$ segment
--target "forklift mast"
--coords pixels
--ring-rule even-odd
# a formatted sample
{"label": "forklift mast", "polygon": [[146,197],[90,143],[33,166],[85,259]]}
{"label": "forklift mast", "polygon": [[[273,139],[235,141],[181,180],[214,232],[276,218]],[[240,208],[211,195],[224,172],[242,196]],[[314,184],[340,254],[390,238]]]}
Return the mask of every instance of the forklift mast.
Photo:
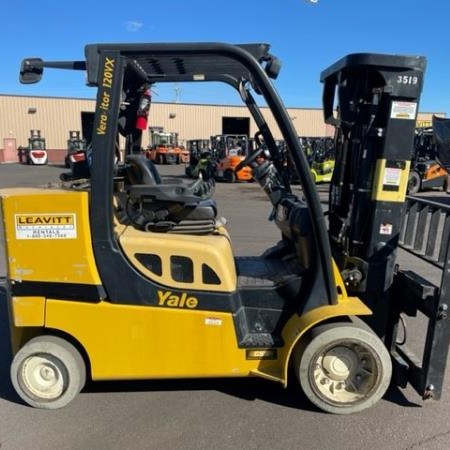
{"label": "forklift mast", "polygon": [[399,235],[406,206],[405,200],[418,106],[426,64],[425,57],[374,54],[350,54],[321,73],[321,80],[324,84],[323,98],[325,122],[336,126],[336,161],[329,194],[329,231],[332,253],[342,273],[348,289],[359,296],[374,312],[371,325],[379,335],[384,335],[388,315],[387,294],[393,280]]}
{"label": "forklift mast", "polygon": [[70,130],[69,133],[69,138],[67,142],[67,148],[69,152],[72,151],[82,151],[86,150],[87,146],[86,140],[85,139],[81,137],[81,135],[80,131],[76,130]]}
{"label": "forklift mast", "polygon": [[29,150],[45,150],[46,148],[45,137],[44,139],[41,135],[41,130],[32,129],[31,131],[30,129],[30,136],[28,140],[29,142]]}

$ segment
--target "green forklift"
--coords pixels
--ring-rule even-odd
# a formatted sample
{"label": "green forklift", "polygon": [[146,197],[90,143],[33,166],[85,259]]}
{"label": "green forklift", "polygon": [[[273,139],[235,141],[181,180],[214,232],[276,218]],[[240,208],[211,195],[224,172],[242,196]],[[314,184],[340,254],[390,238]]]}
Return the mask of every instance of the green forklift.
{"label": "green forklift", "polygon": [[185,167],[185,175],[190,178],[197,178],[201,176],[205,179],[211,179],[214,177],[215,165],[214,153],[211,147],[211,143],[210,139],[193,139],[186,142],[186,146],[189,153],[189,159]]}

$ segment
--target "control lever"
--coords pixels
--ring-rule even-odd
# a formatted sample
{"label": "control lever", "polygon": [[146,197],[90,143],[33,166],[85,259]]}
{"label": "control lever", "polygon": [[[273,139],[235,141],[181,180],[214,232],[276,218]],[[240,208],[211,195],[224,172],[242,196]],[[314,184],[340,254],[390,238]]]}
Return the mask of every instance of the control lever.
{"label": "control lever", "polygon": [[215,182],[213,178],[207,179],[209,180],[204,180],[202,174],[200,173],[198,178],[190,187],[192,194],[200,197],[204,199],[209,198],[212,196],[215,190]]}
{"label": "control lever", "polygon": [[239,172],[241,170],[246,166],[254,167],[252,165],[256,160],[265,150],[262,146],[254,152],[250,154],[236,166],[235,171],[235,172]]}

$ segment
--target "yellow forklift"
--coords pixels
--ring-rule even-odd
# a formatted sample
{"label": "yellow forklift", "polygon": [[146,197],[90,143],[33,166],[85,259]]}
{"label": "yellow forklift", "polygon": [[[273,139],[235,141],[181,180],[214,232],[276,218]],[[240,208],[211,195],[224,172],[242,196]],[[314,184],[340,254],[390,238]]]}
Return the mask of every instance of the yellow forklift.
{"label": "yellow forklift", "polygon": [[[28,58],[21,63],[21,83],[39,82],[45,68],[85,70],[88,85],[97,89],[89,186],[68,182],[59,187],[2,189],[0,193],[12,346],[11,381],[18,394],[28,405],[51,410],[69,404],[88,380],[160,379],[198,377],[262,377],[285,386],[296,378],[308,399],[324,412],[350,414],[369,408],[382,398],[392,381],[401,384],[411,380],[408,370],[396,370],[398,358],[393,353],[401,308],[390,299],[391,287],[403,288],[394,262],[398,235],[405,206],[410,151],[425,65],[425,58],[365,54],[348,56],[323,72],[325,118],[337,128],[336,167],[330,189],[329,231],[318,194],[293,125],[273,84],[282,66],[266,44],[183,43],[87,44],[84,60],[59,62]],[[135,125],[141,96],[157,82],[224,82],[238,91],[259,129],[254,141],[264,143],[241,162],[236,171],[248,165],[269,200],[270,219],[280,232],[280,241],[258,256],[235,257],[229,234],[217,214],[217,207],[212,197],[214,184],[203,179],[166,183],[141,151],[142,132]],[[449,337],[432,336],[439,345],[439,367],[435,368],[434,352],[417,374],[425,374],[418,393],[439,398]],[[268,104],[299,175],[302,193],[299,197],[291,191],[283,159],[268,123],[257,104]],[[115,164],[115,145],[118,133],[126,138],[125,161]],[[333,117],[333,94],[338,88],[340,117]],[[409,278],[412,295],[419,291]],[[431,366],[433,374],[432,387],[427,374]]]}

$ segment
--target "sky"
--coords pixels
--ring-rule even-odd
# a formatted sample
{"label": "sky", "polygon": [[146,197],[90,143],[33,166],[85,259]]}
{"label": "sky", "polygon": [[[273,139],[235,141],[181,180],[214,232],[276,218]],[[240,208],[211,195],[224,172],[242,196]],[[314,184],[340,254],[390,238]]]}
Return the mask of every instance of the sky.
{"label": "sky", "polygon": [[[283,61],[281,72],[274,84],[287,107],[320,108],[322,95],[320,72],[347,54],[365,52],[422,56],[428,59],[419,111],[424,112],[440,112],[450,117],[450,0],[423,0],[315,0],[315,4],[302,0],[150,0],[142,2],[90,0],[67,1],[62,3],[51,0],[1,0],[2,14],[2,31],[0,83],[0,94],[95,98],[95,89],[86,87],[84,73],[47,69],[41,82],[33,85],[21,85],[18,80],[21,60],[28,57],[39,57],[45,60],[81,60],[84,56],[84,46],[91,43],[166,42],[216,42],[239,43],[262,42],[271,44],[271,52]],[[180,85],[172,84],[156,88],[153,101],[189,103],[240,104],[237,94],[230,95],[229,87],[219,89],[216,85],[200,86],[194,83]]]}

